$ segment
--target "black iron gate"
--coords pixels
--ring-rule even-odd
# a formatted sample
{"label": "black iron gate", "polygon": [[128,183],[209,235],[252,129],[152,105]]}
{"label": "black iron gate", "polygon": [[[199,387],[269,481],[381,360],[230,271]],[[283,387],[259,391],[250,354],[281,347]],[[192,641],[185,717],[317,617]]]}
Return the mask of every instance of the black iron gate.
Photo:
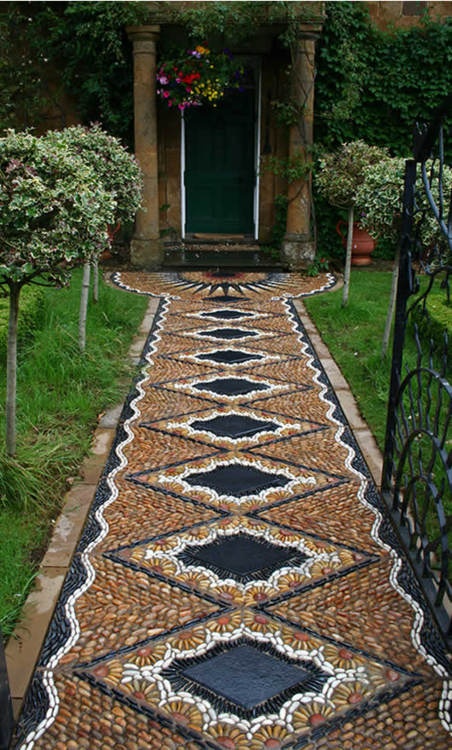
{"label": "black iron gate", "polygon": [[382,493],[443,636],[450,647],[452,640],[451,556],[452,520],[452,436],[451,432],[452,400],[451,371],[452,351],[447,332],[447,321],[451,314],[450,283],[452,268],[452,174],[450,170],[452,147],[450,135],[452,96],[448,96],[429,127],[416,128],[413,158],[406,162],[401,238],[401,247],[391,377],[382,483]]}

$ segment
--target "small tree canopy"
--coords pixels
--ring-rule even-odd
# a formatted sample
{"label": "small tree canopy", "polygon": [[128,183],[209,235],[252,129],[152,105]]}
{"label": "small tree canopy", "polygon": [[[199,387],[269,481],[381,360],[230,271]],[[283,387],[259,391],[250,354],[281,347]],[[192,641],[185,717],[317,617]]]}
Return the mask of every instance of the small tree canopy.
{"label": "small tree canopy", "polygon": [[80,125],[69,127],[61,131],[49,131],[46,136],[46,140],[51,144],[63,146],[73,154],[78,156],[95,171],[97,181],[101,182],[103,189],[112,194],[116,202],[115,213],[115,222],[127,223],[133,221],[136,213],[141,204],[142,186],[142,172],[134,155],[127,151],[118,138],[110,135],[103,130],[99,124],[95,124],[88,128]]}
{"label": "small tree canopy", "polygon": [[67,280],[70,268],[97,253],[108,245],[107,225],[114,220],[116,206],[115,197],[106,191],[91,167],[79,157],[69,153],[63,144],[52,144],[44,138],[38,138],[27,132],[17,133],[11,129],[0,141],[0,286],[15,284],[21,286],[39,277],[49,283],[60,284]]}
{"label": "small tree canopy", "polygon": [[11,298],[8,331],[6,417],[6,443],[8,455],[14,456],[16,449],[17,329],[20,293],[23,286],[32,282],[60,285],[68,280],[70,269],[75,265],[88,260],[109,244],[107,228],[114,218],[116,203],[113,195],[105,191],[92,168],[80,157],[68,152],[63,144],[51,144],[44,138],[37,138],[28,132],[20,133],[10,130],[0,141],[0,288]]}
{"label": "small tree canopy", "polygon": [[[399,239],[403,201],[405,159],[394,157],[369,166],[365,169],[364,178],[356,193],[356,205],[361,215],[360,224],[376,237],[387,237],[397,243]],[[432,198],[437,207],[438,219],[430,209],[426,193],[422,186],[417,188],[415,199],[415,227],[422,245],[427,248],[442,240],[443,236],[447,236],[448,205],[452,191],[452,168],[443,164],[441,168],[429,160],[424,167],[428,179]],[[418,186],[422,184],[422,166],[417,164]]]}
{"label": "small tree canopy", "polygon": [[372,164],[378,163],[389,156],[387,149],[375,146],[371,146],[361,140],[342,144],[341,148],[332,153],[326,154],[319,160],[319,168],[317,173],[316,180],[319,190],[329,203],[340,208],[349,208],[356,203],[356,193],[359,186],[364,180],[366,168]]}

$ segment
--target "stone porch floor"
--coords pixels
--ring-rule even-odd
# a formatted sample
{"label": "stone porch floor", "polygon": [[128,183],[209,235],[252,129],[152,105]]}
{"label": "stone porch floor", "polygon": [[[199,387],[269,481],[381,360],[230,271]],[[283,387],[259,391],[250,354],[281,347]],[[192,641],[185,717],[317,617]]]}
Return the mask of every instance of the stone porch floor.
{"label": "stone porch floor", "polygon": [[[61,586],[74,542],[78,542],[21,712],[13,748],[27,750],[173,748],[309,748],[379,750],[451,747],[450,687],[447,657],[384,513],[375,484],[379,480],[380,458],[339,372],[304,311],[301,297],[330,286],[332,278],[260,273],[219,275],[193,272],[181,274],[123,273],[115,279],[124,289],[151,295],[142,373],[121,414],[113,443],[111,438],[116,421],[102,423],[81,483],[73,489],[44,562],[42,577],[19,638],[11,640],[8,650],[14,697],[19,702],[28,681],[25,665],[41,640],[54,596]],[[88,519],[79,540],[79,523],[85,514]]]}

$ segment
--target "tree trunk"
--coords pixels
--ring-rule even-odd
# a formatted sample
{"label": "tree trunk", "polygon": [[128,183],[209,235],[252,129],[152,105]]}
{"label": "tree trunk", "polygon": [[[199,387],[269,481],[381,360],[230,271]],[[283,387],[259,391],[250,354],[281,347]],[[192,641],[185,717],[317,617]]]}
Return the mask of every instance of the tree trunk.
{"label": "tree trunk", "polygon": [[93,272],[93,302],[96,303],[99,301],[99,262],[98,257],[92,262]]}
{"label": "tree trunk", "polygon": [[344,274],[344,282],[342,303],[342,307],[344,307],[348,304],[350,280],[351,268],[352,245],[353,233],[354,207],[350,205],[348,212],[348,225],[346,249],[346,258]]}
{"label": "tree trunk", "polygon": [[400,259],[400,247],[398,245],[394,261],[391,290],[389,303],[382,343],[382,351],[381,349],[382,358],[385,358],[387,353],[391,329],[393,319],[395,310],[398,282]]}
{"label": "tree trunk", "polygon": [[16,406],[17,384],[17,332],[19,307],[20,285],[13,283],[10,286],[10,300],[7,351],[7,383],[6,406],[6,448],[9,456],[14,456],[16,452]]}
{"label": "tree trunk", "polygon": [[79,325],[79,345],[80,351],[84,352],[86,345],[86,326],[88,303],[90,280],[90,273],[91,265],[89,261],[84,263],[80,304]]}

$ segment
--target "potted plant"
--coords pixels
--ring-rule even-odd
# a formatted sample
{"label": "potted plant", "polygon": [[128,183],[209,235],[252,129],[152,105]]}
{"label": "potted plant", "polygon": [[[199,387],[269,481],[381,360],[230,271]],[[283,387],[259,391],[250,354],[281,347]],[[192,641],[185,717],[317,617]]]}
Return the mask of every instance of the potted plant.
{"label": "potted plant", "polygon": [[[367,254],[374,247],[374,242],[368,234],[362,235],[363,230],[355,220],[355,210],[357,191],[365,179],[366,168],[373,164],[377,164],[390,157],[387,149],[369,145],[361,140],[342,144],[341,148],[335,152],[324,155],[319,161],[319,165],[316,176],[316,182],[320,192],[332,206],[347,210],[347,234],[345,243],[345,236],[341,234],[346,246],[346,261],[344,275],[344,282],[343,305],[347,305],[349,288],[350,270],[354,245],[356,251],[363,250],[358,245],[358,241],[365,241]],[[363,265],[362,253],[353,263]],[[339,221],[336,229],[341,230]]]}

